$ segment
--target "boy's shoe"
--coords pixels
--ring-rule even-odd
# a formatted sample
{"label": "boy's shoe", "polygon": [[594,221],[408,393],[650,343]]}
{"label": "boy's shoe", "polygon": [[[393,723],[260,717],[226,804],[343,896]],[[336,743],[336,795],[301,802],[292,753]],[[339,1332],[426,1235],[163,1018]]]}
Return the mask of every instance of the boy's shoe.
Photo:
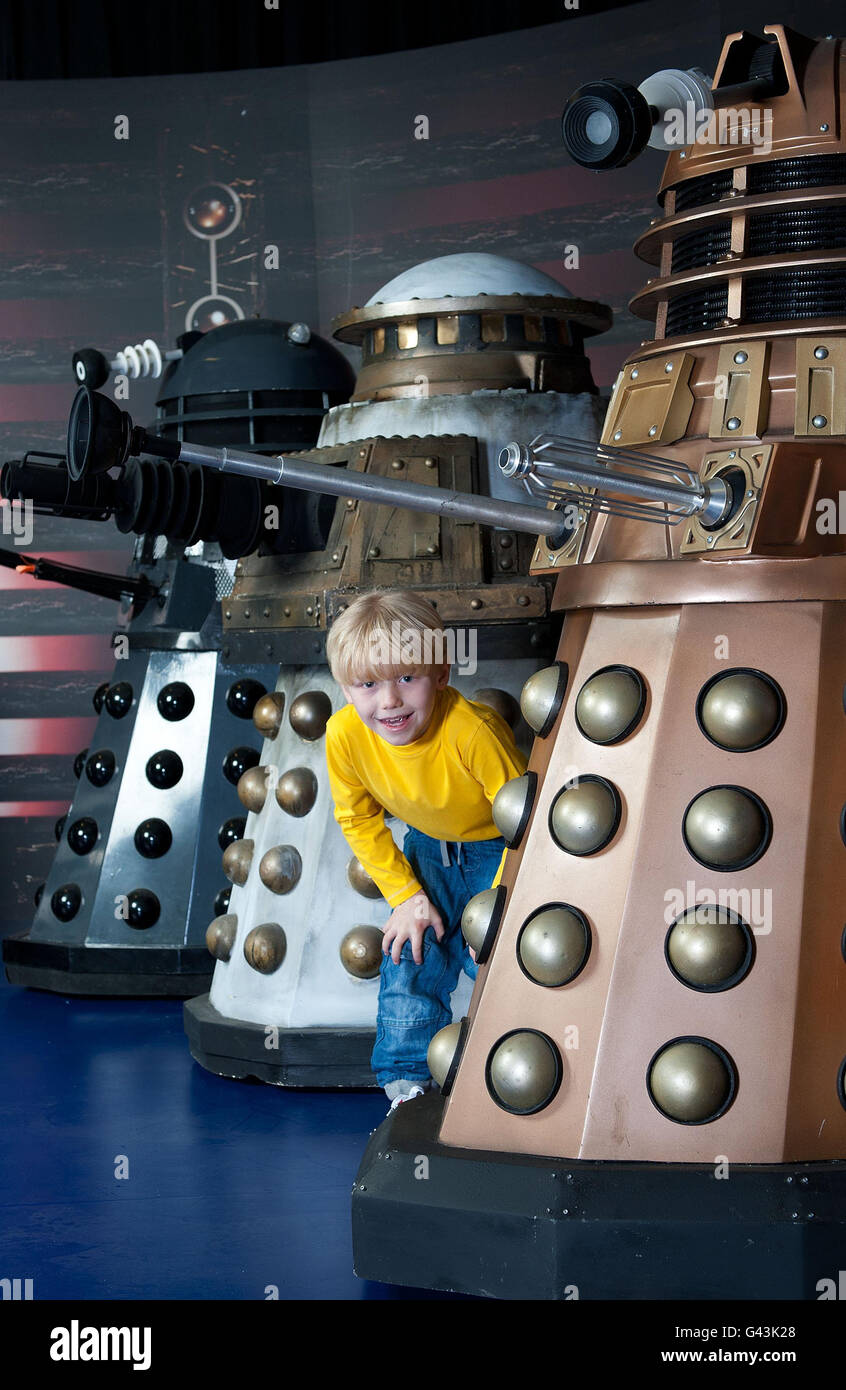
{"label": "boy's shoe", "polygon": [[392,1101],[388,1113],[391,1113],[398,1108],[401,1104],[414,1098],[419,1095],[424,1095],[424,1088],[418,1085],[414,1085],[408,1094],[396,1096]]}
{"label": "boy's shoe", "polygon": [[389,1113],[393,1112],[399,1105],[425,1092],[425,1086],[418,1082],[403,1078],[386,1084],[384,1088],[387,1097],[391,1102]]}

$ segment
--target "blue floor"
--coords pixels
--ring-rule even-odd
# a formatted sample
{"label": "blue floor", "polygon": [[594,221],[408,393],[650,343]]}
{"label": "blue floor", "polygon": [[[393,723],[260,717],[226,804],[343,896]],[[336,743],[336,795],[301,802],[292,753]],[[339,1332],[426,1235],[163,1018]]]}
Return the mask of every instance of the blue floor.
{"label": "blue floor", "polygon": [[[434,1295],[357,1280],[352,1271],[349,1192],[369,1133],[385,1118],[386,1102],[379,1092],[301,1092],[217,1078],[192,1061],[183,1030],[180,1000],[70,999],[11,986],[3,979],[0,996],[0,1277],[32,1279],[34,1299],[266,1299],[268,1285],[277,1287],[279,1299],[385,1299],[438,1298]],[[127,1159],[128,1179],[116,1179],[121,1154]]]}

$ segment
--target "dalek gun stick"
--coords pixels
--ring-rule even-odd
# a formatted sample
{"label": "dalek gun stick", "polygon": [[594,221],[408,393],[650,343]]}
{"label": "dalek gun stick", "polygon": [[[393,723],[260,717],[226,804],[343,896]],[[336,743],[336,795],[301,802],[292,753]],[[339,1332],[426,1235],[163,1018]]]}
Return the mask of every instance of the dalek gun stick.
{"label": "dalek gun stick", "polygon": [[81,386],[74,400],[68,426],[68,468],[73,481],[101,474],[142,453],[286,486],[296,489],[346,497],[358,497],[379,503],[535,534],[553,535],[561,530],[561,518],[538,507],[385,478],[368,476],[290,456],[267,457],[240,450],[209,447],[163,439],[134,425],[129,415],[108,399]]}

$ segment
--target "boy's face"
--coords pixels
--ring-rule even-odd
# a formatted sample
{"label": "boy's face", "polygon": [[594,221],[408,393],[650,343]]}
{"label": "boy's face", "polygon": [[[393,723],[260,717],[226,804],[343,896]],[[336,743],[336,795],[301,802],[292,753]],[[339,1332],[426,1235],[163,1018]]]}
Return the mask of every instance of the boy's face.
{"label": "boy's face", "polygon": [[342,685],[345,696],[352,703],[363,723],[392,746],[400,746],[411,743],[424,733],[432,717],[437,693],[449,683],[449,665],[441,669],[419,674],[412,672],[390,679],[357,682],[349,686]]}

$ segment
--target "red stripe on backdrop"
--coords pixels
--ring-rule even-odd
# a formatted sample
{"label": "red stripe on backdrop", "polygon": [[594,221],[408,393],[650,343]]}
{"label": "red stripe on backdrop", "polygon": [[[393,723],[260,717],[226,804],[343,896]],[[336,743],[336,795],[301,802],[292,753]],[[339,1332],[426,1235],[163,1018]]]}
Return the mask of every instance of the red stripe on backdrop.
{"label": "red stripe on backdrop", "polygon": [[11,818],[46,817],[58,816],[67,812],[69,803],[65,801],[14,801],[4,802],[0,801],[0,819]]}
{"label": "red stripe on backdrop", "polygon": [[[125,340],[119,341],[114,326],[114,303],[108,298],[88,300],[78,297],[63,299],[52,298],[23,300],[3,299],[0,320],[0,341],[23,342],[32,338],[59,339],[69,338],[77,347],[95,347],[109,357],[125,345]],[[151,336],[161,344],[162,328],[160,321],[152,329],[145,323],[129,325],[133,344]],[[0,246],[6,255],[11,251],[0,218]],[[28,241],[22,249],[31,251],[33,244],[43,248],[43,235],[38,239]],[[71,357],[68,353],[68,381],[72,380]],[[137,252],[140,258],[149,254],[149,250]]]}
{"label": "red stripe on backdrop", "polygon": [[606,204],[618,210],[621,205],[621,191],[608,184],[590,183],[569,171],[547,169],[489,180],[434,187],[413,188],[405,192],[374,197],[362,205],[363,232],[371,228],[395,234],[431,226],[443,228],[463,222],[493,222],[501,219],[507,225],[517,217],[523,218],[547,211],[562,211],[561,242],[567,241],[567,207],[589,208],[594,217],[598,206]]}
{"label": "red stripe on backdrop", "polygon": [[113,669],[114,661],[110,633],[73,636],[8,637],[0,638],[0,673],[10,673],[56,671],[90,671],[92,675]]}
{"label": "red stripe on backdrop", "polygon": [[608,303],[625,304],[644,284],[647,278],[647,267],[635,257],[633,252],[615,250],[598,254],[586,254],[583,245],[579,245],[579,264],[577,269],[566,267],[563,251],[561,259],[536,263],[536,268],[563,282],[568,289],[579,297],[594,299]]}
{"label": "red stripe on backdrop", "polygon": [[[43,552],[34,544],[31,549],[35,558],[44,558],[49,560],[95,571],[100,574],[111,574],[124,575],[131,557],[131,548],[126,551],[83,551]],[[34,592],[59,589],[65,587],[58,582],[37,580],[30,574],[21,574],[3,566],[0,570],[0,591],[23,590],[29,589]],[[0,544],[6,538],[0,533]]]}
{"label": "red stripe on backdrop", "polygon": [[20,756],[70,754],[75,755],[81,748],[86,746],[96,726],[97,715],[65,718],[0,719],[0,756]]}
{"label": "red stripe on backdrop", "polygon": [[65,427],[76,389],[70,381],[69,384],[43,383],[28,385],[0,385],[0,418],[5,424],[20,421],[60,423]]}

